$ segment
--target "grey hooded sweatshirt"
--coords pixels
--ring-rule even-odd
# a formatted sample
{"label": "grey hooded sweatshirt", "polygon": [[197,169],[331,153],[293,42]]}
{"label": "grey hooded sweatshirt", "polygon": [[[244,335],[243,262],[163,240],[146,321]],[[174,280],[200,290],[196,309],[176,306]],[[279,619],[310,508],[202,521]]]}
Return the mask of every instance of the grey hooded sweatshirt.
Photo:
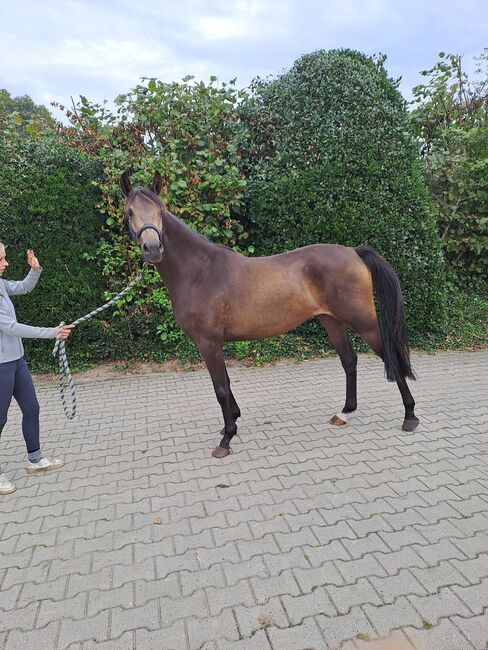
{"label": "grey hooded sweatshirt", "polygon": [[29,273],[23,281],[8,281],[0,278],[0,364],[17,360],[23,357],[24,351],[22,341],[22,337],[28,338],[55,339],[54,327],[34,327],[17,322],[14,306],[9,296],[26,294],[32,291],[36,285],[41,273],[31,269]]}

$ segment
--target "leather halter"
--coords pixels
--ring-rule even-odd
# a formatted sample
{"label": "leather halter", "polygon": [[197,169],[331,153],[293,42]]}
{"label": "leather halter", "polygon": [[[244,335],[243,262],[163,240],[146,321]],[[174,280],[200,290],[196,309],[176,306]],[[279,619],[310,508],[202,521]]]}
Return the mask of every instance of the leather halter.
{"label": "leather halter", "polygon": [[163,244],[163,232],[158,230],[156,226],[152,224],[144,224],[136,233],[133,229],[130,223],[130,219],[128,219],[128,228],[132,238],[137,244],[142,232],[148,229],[152,229],[156,231],[158,235],[158,238],[161,244]]}

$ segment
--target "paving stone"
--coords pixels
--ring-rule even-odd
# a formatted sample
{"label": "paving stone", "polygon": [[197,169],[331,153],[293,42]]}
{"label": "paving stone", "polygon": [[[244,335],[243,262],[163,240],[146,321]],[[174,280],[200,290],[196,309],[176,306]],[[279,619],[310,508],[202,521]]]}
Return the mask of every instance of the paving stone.
{"label": "paving stone", "polygon": [[72,644],[81,641],[94,639],[97,643],[108,639],[109,613],[106,611],[90,618],[84,618],[80,620],[64,619],[61,623],[61,627],[58,645],[59,650],[63,650],[67,648]]}
{"label": "paving stone", "polygon": [[438,566],[421,569],[413,567],[411,572],[430,594],[435,594],[440,587],[452,585],[467,585],[467,580],[449,561],[441,561]]}
{"label": "paving stone", "polygon": [[382,601],[380,597],[368,580],[364,578],[360,578],[357,582],[351,585],[339,586],[338,587],[331,585],[325,588],[339,614],[347,614],[353,607],[362,605],[366,603],[381,605]]}
{"label": "paving stone", "polygon": [[[236,563],[230,562],[224,562],[221,564],[227,585],[231,586],[244,578],[255,577],[265,578],[271,573],[271,575],[275,575],[283,568],[282,563],[279,563],[276,571],[267,568],[268,561],[265,565],[264,559],[260,557],[254,557],[254,558]],[[269,561],[269,558],[280,558],[280,556],[265,556]]]}
{"label": "paving stone", "polygon": [[[324,637],[327,648],[342,648],[342,643],[347,640],[357,638],[358,635],[365,635],[373,639],[376,634],[376,632],[362,610],[357,607],[353,607],[349,613],[344,615],[331,617],[323,616],[317,616],[316,620]],[[321,650],[322,646],[317,646]]]}
{"label": "paving stone", "polygon": [[[406,627],[405,631],[408,637],[412,642],[417,650],[443,650],[448,648],[450,650],[470,650],[474,647],[450,620],[443,620],[428,630]],[[482,646],[476,646],[476,650],[483,650]]]}
{"label": "paving stone", "polygon": [[464,559],[460,560],[456,559],[451,560],[450,562],[457,570],[460,573],[464,576],[468,583],[476,583],[486,576],[488,564],[488,554],[483,553],[476,557],[471,559]]}
{"label": "paving stone", "polygon": [[34,622],[38,608],[38,603],[34,603],[25,607],[16,609],[9,611],[7,615],[2,615],[0,618],[0,632],[17,629],[28,630],[34,626]]}
{"label": "paving stone", "polygon": [[140,648],[146,650],[186,650],[188,647],[186,639],[185,625],[183,621],[179,621],[168,627],[163,627],[152,631],[142,628],[136,630],[135,635],[136,641],[132,648]]}
{"label": "paving stone", "polygon": [[377,607],[373,605],[365,604],[362,608],[364,612],[375,628],[380,636],[384,636],[388,635],[390,631],[401,626],[410,625],[419,625],[421,617],[406,598],[403,596],[397,599],[394,603]]}
{"label": "paving stone", "polygon": [[294,575],[302,592],[307,593],[311,592],[315,587],[320,586],[328,587],[330,585],[340,585],[344,582],[342,577],[332,562],[326,562],[317,568],[313,567],[313,568],[302,569],[298,567],[294,569]]}
{"label": "paving stone", "polygon": [[456,614],[463,616],[469,616],[471,612],[468,608],[454,592],[451,588],[444,587],[439,589],[438,593],[433,595],[423,596],[409,595],[408,599],[421,615],[425,618],[431,621],[437,621],[443,618],[447,618]]}
{"label": "paving stone", "polygon": [[451,589],[470,609],[474,614],[482,614],[484,609],[488,608],[488,579],[484,577],[479,584],[473,584],[465,587],[453,586]]}
{"label": "paving stone", "polygon": [[[25,585],[17,584],[5,590],[0,590],[0,609],[5,611],[10,610],[15,608],[18,599],[21,592],[25,587]],[[22,602],[21,606],[31,603],[35,599],[30,599],[27,597]]]}
{"label": "paving stone", "polygon": [[135,606],[132,584],[128,583],[116,589],[101,590],[97,589],[90,592],[88,600],[87,613],[89,617],[94,615],[106,609],[110,609],[119,606],[127,609]]}
{"label": "paving stone", "polygon": [[[116,639],[104,641],[105,642],[85,641],[82,645],[82,650],[133,650],[134,646],[134,632],[127,632]],[[69,646],[69,650],[72,650],[73,646]]]}
{"label": "paving stone", "polygon": [[479,616],[468,618],[464,618],[455,616],[451,618],[451,621],[475,648],[485,650],[488,642],[488,612],[487,612]]}
{"label": "paving stone", "polygon": [[463,560],[465,558],[464,554],[448,539],[442,539],[438,542],[427,546],[422,546],[418,545],[413,547],[418,556],[425,560],[428,565],[431,566],[442,560],[451,560],[455,558]]}
{"label": "paving stone", "polygon": [[256,632],[262,628],[271,627],[276,627],[283,628],[288,626],[289,622],[281,601],[277,596],[269,599],[265,604],[250,607],[238,606],[234,608],[234,612],[240,634],[244,637],[257,636]]}
{"label": "paving stone", "polygon": [[412,567],[412,566],[425,567],[426,563],[416,551],[419,547],[418,546],[402,548],[401,550],[388,553],[378,553],[374,555],[389,574],[395,574],[403,568]]}
{"label": "paving stone", "polygon": [[36,623],[36,627],[43,627],[49,623],[66,618],[80,619],[84,617],[87,595],[85,594],[80,594],[69,599],[65,599],[56,601],[50,599],[40,600],[40,606]]}
{"label": "paving stone", "polygon": [[162,627],[167,626],[178,620],[187,618],[193,616],[203,619],[209,616],[209,609],[208,600],[204,591],[197,591],[189,596],[178,598],[161,598],[159,601],[161,611]]}
{"label": "paving stone", "polygon": [[[414,647],[403,631],[399,630],[394,630],[390,635],[381,639],[372,637],[373,640],[369,640],[355,639],[354,643],[351,647],[351,650],[376,650],[419,650],[418,648]],[[345,644],[340,650],[347,647]]]}
{"label": "paving stone", "polygon": [[[129,630],[136,630],[142,627],[152,630],[158,629],[161,625],[161,620],[162,608],[160,613],[159,601],[156,599],[146,603],[142,606],[127,608],[116,607],[111,612],[111,636],[116,637]],[[163,618],[163,628],[166,622]],[[168,621],[167,626],[172,621]]]}
{"label": "paving stone", "polygon": [[[200,567],[204,569],[208,568],[214,564],[226,562],[231,562],[238,563],[240,559],[236,544],[235,542],[230,542],[220,547],[211,549],[200,549],[194,554]],[[257,546],[249,549],[250,552],[246,558],[246,554],[241,552],[242,559],[246,560],[259,552],[259,546]],[[255,542],[242,542],[238,546],[250,544]]]}
{"label": "paving stone", "polygon": [[264,604],[270,597],[282,594],[299,595],[299,588],[297,582],[292,573],[291,570],[283,571],[279,576],[273,577],[269,577],[265,579],[255,578],[250,579],[251,586],[256,598],[258,604]]}
{"label": "paving stone", "polygon": [[214,616],[202,619],[197,619],[192,617],[187,620],[187,625],[189,644],[190,650],[198,650],[205,642],[219,639],[228,641],[239,640],[239,633],[235,619],[231,611],[227,609],[218,616]]}
{"label": "paving stone", "polygon": [[241,541],[237,543],[240,555],[244,561],[248,560],[253,557],[265,554],[279,554],[280,549],[275,539],[275,536],[269,534],[258,540],[246,541]]}
{"label": "paving stone", "polygon": [[228,640],[217,640],[216,645],[216,650],[272,650],[272,648],[264,630],[259,630],[253,637],[233,642],[229,642]]}
{"label": "paving stone", "polygon": [[335,613],[335,608],[326,589],[320,586],[311,593],[294,597],[290,596],[286,594],[281,597],[282,602],[285,608],[288,617],[293,625],[301,624],[307,617],[324,614],[332,617]]}
{"label": "paving stone", "polygon": [[[110,568],[106,568],[101,571],[96,573],[89,573],[85,575],[74,573],[68,576],[62,576],[48,585],[56,585],[59,581],[61,585],[68,581],[66,597],[71,597],[78,594],[78,593],[87,592],[93,589],[110,589],[112,585],[112,573]],[[52,593],[57,594],[55,588]],[[38,589],[43,585],[37,585]]]}
{"label": "paving stone", "polygon": [[389,604],[394,602],[399,596],[416,594],[417,595],[427,595],[426,587],[413,575],[412,570],[402,569],[396,575],[380,578],[370,576],[369,581],[380,596],[384,604]]}
{"label": "paving stone", "polygon": [[212,587],[207,587],[206,592],[211,616],[216,616],[226,608],[242,605],[249,607],[255,606],[255,601],[247,580],[243,580],[230,587],[222,587],[218,588]]}
{"label": "paving stone", "polygon": [[387,574],[374,555],[370,554],[365,556],[361,559],[344,561],[345,560],[336,560],[335,564],[344,579],[345,583],[350,584],[354,583],[361,577],[376,576],[380,577]]}
{"label": "paving stone", "polygon": [[[51,650],[56,647],[56,641],[60,624],[59,622],[51,622],[50,624],[39,630],[22,631],[17,629],[11,631],[8,635],[6,642],[0,645],[5,650],[24,650],[27,648],[34,648],[37,650]],[[0,636],[0,644],[1,642],[1,634]]]}
{"label": "paving stone", "polygon": [[324,640],[317,624],[314,619],[307,619],[300,625],[284,629],[280,629],[272,627],[268,628],[268,636],[273,650],[283,650],[284,648],[304,649],[321,649],[324,645]]}

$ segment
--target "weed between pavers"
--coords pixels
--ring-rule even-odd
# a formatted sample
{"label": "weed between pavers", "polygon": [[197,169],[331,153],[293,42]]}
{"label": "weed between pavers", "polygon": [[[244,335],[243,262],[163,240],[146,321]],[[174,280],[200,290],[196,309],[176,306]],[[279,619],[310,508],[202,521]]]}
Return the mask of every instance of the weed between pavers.
{"label": "weed between pavers", "polygon": [[266,615],[262,615],[258,617],[258,621],[261,627],[265,629],[273,626],[277,626],[275,620],[270,616]]}

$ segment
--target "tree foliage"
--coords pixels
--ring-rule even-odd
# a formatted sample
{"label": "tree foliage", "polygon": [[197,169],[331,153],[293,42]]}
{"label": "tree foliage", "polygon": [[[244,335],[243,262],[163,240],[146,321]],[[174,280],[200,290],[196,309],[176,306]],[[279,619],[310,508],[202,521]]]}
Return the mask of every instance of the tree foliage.
{"label": "tree foliage", "polygon": [[462,56],[440,53],[439,60],[433,68],[422,73],[427,78],[426,83],[413,88],[415,107],[412,114],[412,121],[420,142],[424,175],[431,192],[433,202],[438,214],[438,226],[449,266],[456,273],[458,281],[467,286],[486,289],[488,284],[488,75],[488,49],[478,59],[478,67],[471,80],[463,68]]}
{"label": "tree foliage", "polygon": [[32,99],[27,95],[16,97],[12,97],[9,91],[5,89],[0,89],[0,134],[7,138],[9,135],[28,136],[33,136],[40,131],[48,124],[52,124],[53,120],[51,115],[47,108],[42,105],[36,105]]}

